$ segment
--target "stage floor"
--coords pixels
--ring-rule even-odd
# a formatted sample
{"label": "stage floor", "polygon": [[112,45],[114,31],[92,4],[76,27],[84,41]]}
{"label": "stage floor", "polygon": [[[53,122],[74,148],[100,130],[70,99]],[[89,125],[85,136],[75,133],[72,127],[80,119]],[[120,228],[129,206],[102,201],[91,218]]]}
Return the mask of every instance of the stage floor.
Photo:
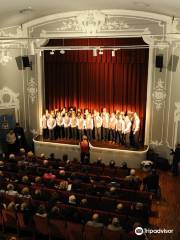
{"label": "stage floor", "polygon": [[[148,146],[142,146],[137,150],[133,148],[127,149],[123,146],[118,145],[107,142],[102,142],[92,141],[91,145],[90,146],[90,160],[91,162],[95,162],[100,157],[105,164],[109,164],[110,159],[115,161],[117,166],[120,166],[122,162],[127,162],[129,168],[139,168],[140,166],[141,161],[146,160],[146,155],[148,150]],[[64,154],[68,155],[68,159],[73,160],[71,159],[77,158],[75,159],[80,159],[80,154],[79,141],[67,140],[44,140],[43,141],[42,136],[37,136],[37,137],[33,139],[34,143],[34,147],[35,153],[38,157],[42,153],[43,153],[48,157],[51,153],[55,153],[55,157],[62,159]]]}
{"label": "stage floor", "polygon": [[[124,145],[115,144],[110,142],[111,141],[98,141],[94,140],[90,143],[92,147],[105,148],[116,149],[129,151],[146,151],[148,147],[149,146],[140,145],[140,147],[138,149],[131,147],[127,149]],[[79,140],[76,140],[76,141],[72,139],[66,140],[68,139],[60,139],[52,140],[48,139],[44,140],[42,136],[38,136],[34,139],[37,141],[41,141],[46,143],[51,142],[49,143],[66,144],[75,145],[79,145]]]}

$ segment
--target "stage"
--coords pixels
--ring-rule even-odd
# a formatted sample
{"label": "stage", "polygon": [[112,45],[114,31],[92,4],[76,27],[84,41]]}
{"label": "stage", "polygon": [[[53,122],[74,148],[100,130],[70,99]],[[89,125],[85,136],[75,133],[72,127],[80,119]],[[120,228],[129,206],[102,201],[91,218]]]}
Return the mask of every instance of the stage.
{"label": "stage", "polygon": [[[94,162],[100,157],[105,164],[108,164],[110,160],[114,160],[115,161],[117,166],[120,166],[123,161],[127,162],[129,168],[139,168],[140,166],[141,161],[146,160],[146,155],[148,150],[148,146],[141,146],[139,150],[131,149],[127,149],[123,146],[121,146],[107,142],[100,142],[94,141],[91,143],[90,152],[90,162]],[[42,153],[43,153],[48,157],[50,153],[54,153],[56,158],[58,158],[62,159],[63,155],[67,154],[69,159],[77,158],[78,160],[80,157],[80,152],[79,143],[78,141],[68,140],[43,140],[41,136],[37,136],[37,137],[33,139],[34,145],[34,150],[36,155],[38,156]]]}

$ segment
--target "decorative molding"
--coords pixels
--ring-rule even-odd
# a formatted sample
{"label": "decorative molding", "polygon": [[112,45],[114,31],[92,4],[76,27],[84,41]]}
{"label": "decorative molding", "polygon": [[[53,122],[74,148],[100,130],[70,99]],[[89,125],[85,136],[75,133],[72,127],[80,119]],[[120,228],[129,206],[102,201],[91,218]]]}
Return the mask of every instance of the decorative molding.
{"label": "decorative molding", "polygon": [[153,90],[152,96],[153,100],[153,102],[155,105],[157,111],[159,111],[160,110],[162,106],[165,101],[166,97],[166,93],[165,82],[161,80],[163,79],[159,78],[157,81],[157,82]]}
{"label": "decorative molding", "polygon": [[36,83],[34,78],[32,76],[27,82],[27,90],[28,96],[30,99],[32,103],[34,103],[37,96],[38,89],[37,88],[37,83]]}
{"label": "decorative molding", "polygon": [[164,15],[163,15],[140,11],[124,10],[120,10],[113,9],[111,10],[93,10],[68,12],[56,14],[51,15],[36,19],[27,23],[23,24],[23,30],[28,34],[33,37],[38,37],[51,38],[59,36],[60,37],[102,36],[112,36],[119,33],[124,36],[128,36],[135,37],[144,35],[149,34],[164,34],[166,31],[166,27],[173,19]]}
{"label": "decorative molding", "polygon": [[23,32],[21,26],[12,26],[14,27],[2,28],[0,30],[0,37],[8,37],[10,38],[23,37]]}
{"label": "decorative molding", "polygon": [[20,109],[19,100],[19,93],[15,93],[10,89],[6,87],[5,87],[0,90],[0,109],[15,109],[16,118],[17,122],[19,118],[19,107]]}
{"label": "decorative molding", "polygon": [[0,55],[0,64],[2,64],[4,66],[10,62],[10,60],[11,62],[13,58],[12,57],[11,55],[10,57],[10,52],[5,49],[2,49]]}
{"label": "decorative molding", "polygon": [[[174,137],[173,146],[175,150],[175,147],[178,142],[178,128],[180,120],[180,102],[175,102],[175,106],[176,108],[174,112]],[[180,133],[180,128],[179,131]]]}

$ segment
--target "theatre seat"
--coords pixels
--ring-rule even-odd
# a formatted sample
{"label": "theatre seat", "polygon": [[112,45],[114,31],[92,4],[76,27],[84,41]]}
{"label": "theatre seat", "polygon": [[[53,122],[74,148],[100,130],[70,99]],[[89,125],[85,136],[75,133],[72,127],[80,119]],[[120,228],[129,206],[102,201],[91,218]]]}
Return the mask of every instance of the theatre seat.
{"label": "theatre seat", "polygon": [[102,232],[103,228],[99,227],[94,227],[86,225],[85,224],[84,231],[84,235],[83,233],[84,239],[85,240],[100,240],[102,236]]}
{"label": "theatre seat", "polygon": [[75,223],[68,221],[67,224],[67,236],[66,234],[67,240],[82,240],[83,238],[83,225],[81,224]]}
{"label": "theatre seat", "polygon": [[115,231],[109,230],[106,228],[104,228],[103,231],[102,236],[102,240],[123,240],[125,235],[125,234],[124,232],[120,230],[121,231]]}
{"label": "theatre seat", "polygon": [[5,230],[7,230],[9,228],[15,229],[17,232],[18,234],[18,228],[17,219],[16,212],[11,210],[5,209],[3,209],[2,212],[3,222]]}
{"label": "theatre seat", "polygon": [[66,222],[65,220],[57,219],[50,219],[49,222],[49,227],[50,237],[52,238],[54,237],[58,237],[60,239],[66,239],[67,232],[66,229]]}
{"label": "theatre seat", "polygon": [[48,219],[46,217],[42,217],[40,216],[34,215],[33,219],[35,228],[34,237],[34,239],[36,239],[35,236],[38,234],[48,237],[49,240],[51,239],[50,236],[49,228],[48,223]]}

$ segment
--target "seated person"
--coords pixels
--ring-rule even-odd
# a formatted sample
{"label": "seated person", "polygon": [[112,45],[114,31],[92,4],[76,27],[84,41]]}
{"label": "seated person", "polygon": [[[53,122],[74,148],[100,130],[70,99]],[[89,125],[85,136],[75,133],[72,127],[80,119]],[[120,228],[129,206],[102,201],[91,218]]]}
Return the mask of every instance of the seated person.
{"label": "seated person", "polygon": [[13,184],[9,184],[7,185],[7,189],[6,193],[7,195],[16,196],[18,195],[18,192],[14,190],[14,185]]}
{"label": "seated person", "polygon": [[128,209],[126,209],[122,203],[118,203],[116,206],[115,212],[121,215],[125,215],[123,214],[127,215],[126,214],[128,215]]}
{"label": "seated person", "polygon": [[89,207],[88,206],[88,202],[86,198],[82,198],[84,199],[81,199],[80,203],[80,207],[85,208]]}
{"label": "seated person", "polygon": [[131,184],[133,184],[134,188],[139,188],[139,186],[141,183],[142,182],[139,176],[136,175],[136,173],[135,169],[131,169],[130,171],[130,175],[125,177],[125,181],[126,180]]}
{"label": "seated person", "polygon": [[108,229],[112,231],[121,231],[122,230],[122,226],[121,228],[119,221],[117,217],[115,217],[112,219],[112,223],[107,226],[107,230]]}
{"label": "seated person", "polygon": [[102,227],[105,225],[99,221],[99,214],[95,213],[94,213],[92,217],[92,220],[89,220],[86,224],[86,225],[94,227]]}
{"label": "seated person", "polygon": [[41,217],[46,218],[47,217],[47,213],[45,205],[41,204],[40,205],[37,210],[36,213],[36,215]]}
{"label": "seated person", "polygon": [[61,214],[60,213],[60,208],[59,207],[55,205],[55,206],[52,207],[50,211],[48,216],[50,217],[48,218],[52,218],[57,219],[62,218]]}
{"label": "seated person", "polygon": [[104,195],[108,197],[113,197],[111,198],[115,197],[114,198],[118,197],[117,190],[113,185],[113,187],[109,187],[111,188],[107,191],[106,191]]}
{"label": "seated person", "polygon": [[29,185],[30,183],[29,177],[25,175],[25,176],[22,177],[21,181],[24,185],[25,184]]}
{"label": "seated person", "polygon": [[30,198],[31,198],[30,192],[28,187],[24,187],[21,192],[21,196],[19,197]]}
{"label": "seated person", "polygon": [[33,199],[38,200],[44,200],[44,197],[42,193],[41,189],[35,189],[33,196]]}
{"label": "seated person", "polygon": [[75,195],[70,195],[69,197],[68,204],[71,205],[76,206],[77,204]]}
{"label": "seated person", "polygon": [[51,171],[50,169],[49,171],[45,172],[43,176],[44,183],[45,183],[47,187],[53,187],[54,185],[54,180],[56,179],[56,175],[54,175]]}

